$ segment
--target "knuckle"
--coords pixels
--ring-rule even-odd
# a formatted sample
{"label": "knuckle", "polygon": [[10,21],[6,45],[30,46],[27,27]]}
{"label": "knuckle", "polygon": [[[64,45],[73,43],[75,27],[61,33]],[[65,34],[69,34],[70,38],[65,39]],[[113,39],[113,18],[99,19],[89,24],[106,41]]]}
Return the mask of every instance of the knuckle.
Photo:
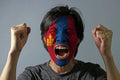
{"label": "knuckle", "polygon": [[16,30],[16,29],[15,25],[14,27],[11,27],[11,30]]}
{"label": "knuckle", "polygon": [[112,32],[114,31],[110,30],[108,31],[109,35],[112,35],[114,33]]}

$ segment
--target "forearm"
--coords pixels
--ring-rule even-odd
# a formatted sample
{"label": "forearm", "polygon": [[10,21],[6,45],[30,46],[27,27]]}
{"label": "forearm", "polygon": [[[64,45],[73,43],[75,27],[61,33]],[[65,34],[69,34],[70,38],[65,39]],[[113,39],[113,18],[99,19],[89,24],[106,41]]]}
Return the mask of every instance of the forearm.
{"label": "forearm", "polygon": [[0,77],[0,80],[16,80],[16,69],[19,56],[22,49],[26,43],[28,38],[28,36],[30,32],[30,28],[28,27],[27,27],[26,23],[22,23],[24,24],[20,24],[15,26],[11,28],[11,43],[10,52],[9,52],[6,64]]}
{"label": "forearm", "polygon": [[[7,61],[5,66],[0,77],[0,80],[16,80],[16,69],[19,56],[20,55],[14,55],[10,52],[8,55]],[[14,54],[19,54],[17,52]]]}
{"label": "forearm", "polygon": [[120,80],[120,75],[118,70],[114,62],[114,60],[111,52],[109,53],[112,55],[106,56],[102,56],[104,61],[107,73],[107,79],[110,80]]}

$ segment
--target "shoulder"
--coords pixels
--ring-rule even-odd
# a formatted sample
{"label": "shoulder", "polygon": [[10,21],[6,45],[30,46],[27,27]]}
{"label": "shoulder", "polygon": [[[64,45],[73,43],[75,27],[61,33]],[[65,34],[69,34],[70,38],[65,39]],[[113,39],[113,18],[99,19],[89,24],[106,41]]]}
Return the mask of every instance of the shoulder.
{"label": "shoulder", "polygon": [[44,62],[46,63],[38,65],[26,67],[25,70],[26,70],[34,72],[40,72],[42,70],[46,69],[47,65],[48,62]]}
{"label": "shoulder", "polygon": [[[45,69],[46,71],[47,63],[46,61],[44,64],[37,65],[33,66],[26,67],[24,71],[17,77],[17,80],[31,80],[35,79],[36,80],[36,77],[37,79],[40,78],[41,73],[42,75],[42,71],[43,73]],[[39,76],[37,76],[38,74]]]}
{"label": "shoulder", "polygon": [[80,69],[85,69],[90,70],[88,69],[92,70],[90,69],[94,70],[99,68],[103,70],[100,66],[101,65],[89,62],[85,62],[78,60],[76,60],[75,64],[77,65],[75,66],[82,68]]}
{"label": "shoulder", "polygon": [[105,73],[104,69],[101,68],[99,64],[95,64],[90,62],[85,62],[76,60],[76,65],[77,67],[84,75],[88,75],[96,77],[105,76],[106,76],[106,71]]}
{"label": "shoulder", "polygon": [[79,67],[89,68],[87,67],[91,68],[96,67],[100,67],[100,65],[98,64],[93,63],[89,62],[84,62],[79,60],[75,60],[75,66],[76,64],[78,68]]}

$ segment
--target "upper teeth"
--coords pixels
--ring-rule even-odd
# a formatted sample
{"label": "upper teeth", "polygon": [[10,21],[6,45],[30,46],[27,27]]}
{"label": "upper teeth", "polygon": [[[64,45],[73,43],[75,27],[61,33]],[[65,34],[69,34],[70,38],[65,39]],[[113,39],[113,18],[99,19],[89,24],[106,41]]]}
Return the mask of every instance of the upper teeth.
{"label": "upper teeth", "polygon": [[59,54],[63,53],[61,54],[65,53],[68,53],[68,48],[66,47],[61,46],[63,47],[59,46],[57,46],[55,49],[55,53],[59,55]]}
{"label": "upper teeth", "polygon": [[56,49],[69,49],[66,47],[56,47]]}

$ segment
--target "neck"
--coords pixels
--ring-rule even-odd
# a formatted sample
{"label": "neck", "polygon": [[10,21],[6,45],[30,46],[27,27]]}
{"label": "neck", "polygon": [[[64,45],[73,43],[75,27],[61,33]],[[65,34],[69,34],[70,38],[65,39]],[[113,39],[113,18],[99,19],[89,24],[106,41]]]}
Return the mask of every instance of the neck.
{"label": "neck", "polygon": [[71,59],[69,63],[67,65],[63,66],[59,66],[54,63],[52,59],[49,64],[50,66],[53,70],[54,71],[57,73],[62,74],[64,74],[70,72],[74,66],[75,60],[73,59],[75,58]]}

